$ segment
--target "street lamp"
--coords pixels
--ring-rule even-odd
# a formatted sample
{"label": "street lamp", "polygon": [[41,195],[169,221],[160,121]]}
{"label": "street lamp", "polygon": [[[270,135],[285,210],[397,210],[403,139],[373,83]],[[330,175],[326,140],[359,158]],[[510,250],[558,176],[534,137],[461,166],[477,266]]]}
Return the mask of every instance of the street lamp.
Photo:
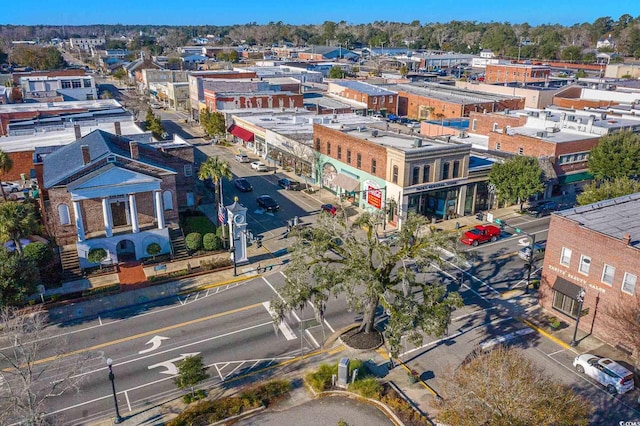
{"label": "street lamp", "polygon": [[576,339],[577,335],[578,328],[581,315],[583,303],[584,302],[585,290],[581,287],[576,297],[577,302],[578,300],[578,313],[577,315],[575,328],[572,341],[571,340],[570,346],[573,347],[577,346],[578,343]]}
{"label": "street lamp", "polygon": [[111,358],[108,358],[106,361],[109,371],[109,379],[111,382],[115,408],[116,416],[114,423],[118,424],[122,422],[123,418],[120,416],[115,386],[115,376],[112,369],[112,364],[113,362]]}
{"label": "street lamp", "polygon": [[527,234],[531,239],[531,244],[528,259],[528,269],[526,285],[525,290],[525,294],[529,294],[529,289],[531,278],[531,271],[533,267],[534,256],[535,248],[535,234]]}

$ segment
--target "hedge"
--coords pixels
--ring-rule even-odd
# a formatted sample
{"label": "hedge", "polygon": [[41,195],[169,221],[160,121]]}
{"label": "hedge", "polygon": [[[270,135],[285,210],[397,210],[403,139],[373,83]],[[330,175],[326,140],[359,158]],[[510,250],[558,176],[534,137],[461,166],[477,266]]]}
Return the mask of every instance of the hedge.
{"label": "hedge", "polygon": [[211,251],[216,251],[221,249],[222,247],[222,242],[220,238],[215,235],[217,234],[212,233],[208,233],[204,235],[203,240],[203,246],[204,250]]}
{"label": "hedge", "polygon": [[202,234],[201,234],[197,232],[193,232],[188,234],[185,239],[185,243],[188,249],[193,252],[200,250],[202,247],[203,239]]}

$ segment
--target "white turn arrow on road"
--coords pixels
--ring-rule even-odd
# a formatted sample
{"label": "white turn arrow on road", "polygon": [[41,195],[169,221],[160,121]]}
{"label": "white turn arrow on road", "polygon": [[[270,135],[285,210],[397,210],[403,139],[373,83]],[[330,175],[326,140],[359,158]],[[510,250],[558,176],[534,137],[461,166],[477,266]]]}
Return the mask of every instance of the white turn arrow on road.
{"label": "white turn arrow on road", "polygon": [[150,348],[139,351],[139,354],[143,354],[154,351],[160,347],[162,341],[170,338],[156,335],[144,345],[147,345],[152,344],[152,347]]}
{"label": "white turn arrow on road", "polygon": [[529,238],[525,237],[524,238],[520,238],[518,241],[518,245],[521,246],[525,247],[530,245]]}
{"label": "white turn arrow on road", "polygon": [[188,357],[197,356],[200,352],[195,353],[181,354],[181,356],[173,359],[169,360],[149,366],[148,365],[148,369],[154,369],[152,368],[163,367],[167,370],[159,372],[162,374],[176,375],[178,372],[177,366],[174,364]]}

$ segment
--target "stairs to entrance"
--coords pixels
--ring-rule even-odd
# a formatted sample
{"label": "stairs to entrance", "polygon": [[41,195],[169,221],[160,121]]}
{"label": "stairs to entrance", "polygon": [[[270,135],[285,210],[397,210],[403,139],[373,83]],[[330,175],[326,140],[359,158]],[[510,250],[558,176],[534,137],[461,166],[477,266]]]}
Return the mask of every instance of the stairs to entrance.
{"label": "stairs to entrance", "polygon": [[181,228],[169,228],[169,235],[172,249],[173,259],[175,260],[188,259],[189,255],[186,245],[184,236]]}
{"label": "stairs to entrance", "polygon": [[82,271],[79,265],[79,260],[76,245],[72,244],[73,245],[61,246],[59,247],[59,251],[61,262],[61,266],[63,271],[62,280],[63,282],[67,282],[77,280],[84,278]]}

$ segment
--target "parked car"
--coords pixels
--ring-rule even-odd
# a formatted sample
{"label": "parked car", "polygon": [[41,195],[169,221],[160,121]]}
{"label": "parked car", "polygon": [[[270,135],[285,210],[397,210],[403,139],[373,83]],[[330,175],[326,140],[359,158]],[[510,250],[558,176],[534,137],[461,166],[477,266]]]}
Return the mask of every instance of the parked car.
{"label": "parked car", "polygon": [[476,225],[475,227],[465,232],[461,238],[460,241],[465,244],[476,246],[481,243],[484,243],[489,241],[494,242],[499,238],[501,234],[501,230],[497,227],[493,225]]}
{"label": "parked car", "polygon": [[234,180],[234,184],[239,191],[244,192],[249,192],[253,190],[252,186],[247,179],[243,178],[238,178]]}
{"label": "parked car", "polygon": [[250,162],[250,158],[245,154],[238,154],[235,156],[235,160],[241,163],[248,163]]}
{"label": "parked car", "polygon": [[20,185],[15,183],[9,182],[1,182],[2,188],[3,189],[5,193],[11,193],[20,191]]}
{"label": "parked car", "polygon": [[[534,244],[534,249],[533,260],[535,261],[543,259],[544,257],[546,246],[546,241],[539,241]],[[528,261],[531,251],[531,246],[526,246],[521,249],[518,253],[518,257],[524,261]]]}
{"label": "parked car", "polygon": [[279,210],[280,207],[276,201],[270,196],[265,194],[258,197],[257,198],[257,203],[260,208],[262,208],[267,211],[275,211]]}
{"label": "parked car", "polygon": [[420,128],[420,126],[421,126],[419,121],[411,120],[409,120],[406,124],[407,127],[412,128]]}
{"label": "parked car", "polygon": [[322,205],[321,206],[321,212],[325,212],[330,214],[334,216],[336,216],[337,212],[337,208],[335,205],[329,204],[324,204]]}
{"label": "parked car", "polygon": [[535,217],[541,217],[550,215],[553,211],[557,211],[559,208],[558,204],[554,201],[548,201],[537,204],[536,206],[528,208],[526,213]]}
{"label": "parked car", "polygon": [[291,180],[287,178],[282,178],[278,180],[278,185],[284,189],[289,190],[300,190],[301,186],[299,182]]}
{"label": "parked car", "polygon": [[253,161],[255,162],[251,162],[251,168],[257,171],[267,171],[267,168],[265,164],[259,161]]}
{"label": "parked car", "polygon": [[590,354],[582,354],[574,358],[573,366],[579,373],[583,373],[597,381],[605,387],[609,393],[615,394],[616,393],[623,394],[634,389],[634,380],[633,373],[621,365],[608,358],[604,358]]}

